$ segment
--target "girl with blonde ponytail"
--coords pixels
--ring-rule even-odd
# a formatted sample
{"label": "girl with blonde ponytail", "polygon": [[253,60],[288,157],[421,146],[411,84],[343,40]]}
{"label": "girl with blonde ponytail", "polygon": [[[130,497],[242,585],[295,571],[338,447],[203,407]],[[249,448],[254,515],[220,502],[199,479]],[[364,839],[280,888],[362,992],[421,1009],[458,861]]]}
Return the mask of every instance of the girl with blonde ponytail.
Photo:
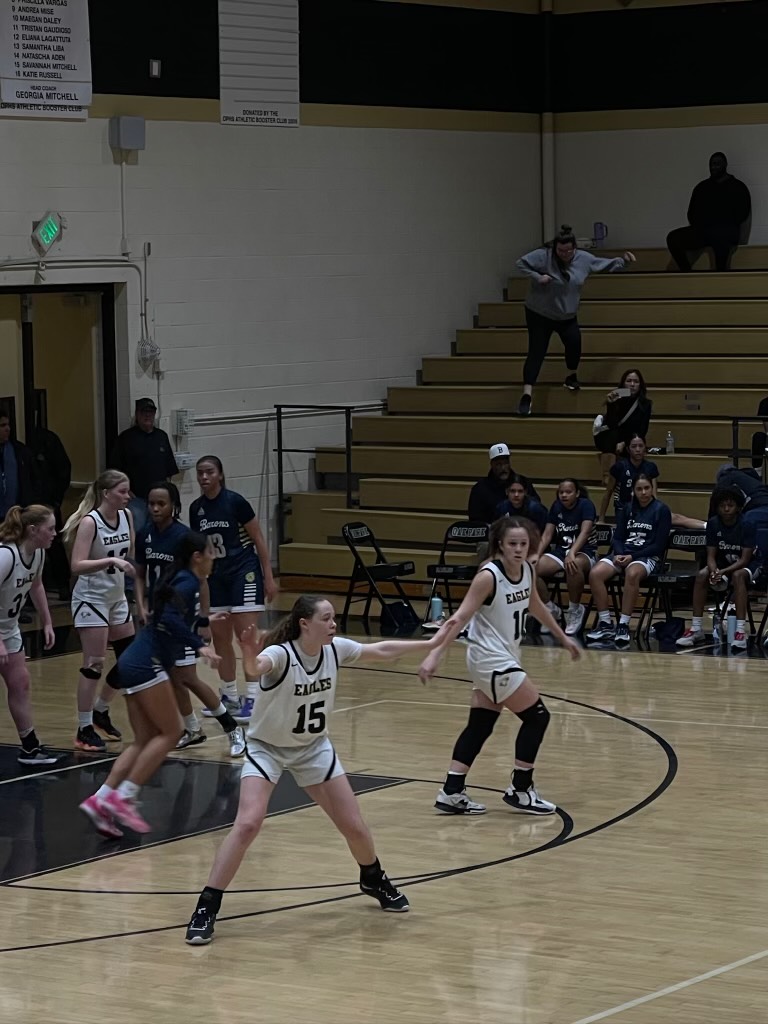
{"label": "girl with blonde ponytail", "polygon": [[127,508],[130,498],[130,485],[126,474],[109,468],[90,485],[82,501],[64,527],[64,540],[71,545],[71,570],[77,577],[72,596],[72,616],[80,639],[83,655],[77,694],[78,729],[74,744],[75,748],[91,752],[105,752],[105,744],[97,729],[109,740],[119,741],[123,736],[110,720],[109,704],[116,691],[109,683],[116,670],[111,668],[99,697],[95,701],[97,684],[101,677],[108,643],[112,644],[116,659],[128,647],[135,632],[125,591],[125,574],[133,576],[134,533],[131,514]]}
{"label": "girl with blonde ponytail", "polygon": [[56,535],[55,518],[52,509],[41,505],[32,505],[23,509],[17,505],[11,507],[0,527],[0,675],[6,684],[8,706],[22,744],[17,759],[21,765],[44,766],[56,763],[59,758],[41,745],[34,728],[30,698],[30,679],[18,619],[28,592],[41,620],[46,651],[54,645],[55,637],[42,579],[45,551],[49,549]]}

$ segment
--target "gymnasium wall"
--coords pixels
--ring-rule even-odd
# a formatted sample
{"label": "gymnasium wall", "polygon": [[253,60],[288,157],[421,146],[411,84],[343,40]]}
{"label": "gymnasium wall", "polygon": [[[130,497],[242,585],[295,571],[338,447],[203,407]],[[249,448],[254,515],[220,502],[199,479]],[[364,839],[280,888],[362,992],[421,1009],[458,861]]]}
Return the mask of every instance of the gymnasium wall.
{"label": "gymnasium wall", "polygon": [[[107,118],[115,113],[147,117],[147,147],[126,165],[126,229],[131,253],[138,261],[146,241],[152,244],[148,281],[151,334],[162,350],[160,387],[138,364],[139,296],[133,275],[48,265],[46,284],[123,279],[118,328],[121,428],[129,424],[136,397],[159,397],[161,425],[167,429],[172,408],[191,408],[200,421],[188,445],[195,455],[213,451],[224,460],[229,484],[253,500],[264,522],[271,520],[276,496],[274,403],[380,402],[389,384],[413,384],[422,353],[447,350],[457,325],[469,323],[478,296],[497,294],[517,252],[535,243],[539,232],[537,120],[523,62],[511,76],[503,65],[501,18],[516,17],[520,34],[535,32],[535,19],[498,10],[469,11],[347,0],[301,4],[302,126],[299,130],[219,126],[217,0],[118,0],[90,3],[95,100],[88,123],[0,121],[0,229],[7,258],[29,256],[29,223],[47,208],[61,210],[69,222],[56,256],[89,258],[120,253],[120,172],[107,142]],[[290,419],[284,444],[298,449],[343,441],[342,419]],[[311,485],[308,454],[287,455],[287,491]],[[186,472],[182,489],[187,502],[197,493],[193,472]],[[162,79],[148,78],[149,58],[163,60]],[[3,273],[2,283],[21,282],[22,273]]]}
{"label": "gymnasium wall", "polygon": [[768,85],[764,72],[764,30],[768,20],[766,0],[692,4],[637,0],[624,7],[614,0],[559,0],[552,23],[553,101],[556,160],[556,200],[558,219],[572,222],[581,235],[598,219],[608,223],[610,245],[663,246],[668,230],[686,223],[687,205],[693,186],[708,174],[708,155],[722,149],[729,158],[732,172],[747,182],[753,198],[752,244],[768,244],[768,196],[765,182],[768,169]]}

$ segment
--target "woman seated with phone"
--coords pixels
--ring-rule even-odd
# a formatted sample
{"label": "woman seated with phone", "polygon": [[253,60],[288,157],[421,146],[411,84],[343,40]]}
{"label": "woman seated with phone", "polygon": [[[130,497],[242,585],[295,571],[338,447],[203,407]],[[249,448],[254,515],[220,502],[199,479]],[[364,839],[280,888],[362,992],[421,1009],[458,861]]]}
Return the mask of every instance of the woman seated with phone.
{"label": "woman seated with phone", "polygon": [[[610,471],[617,457],[625,452],[629,441],[633,435],[647,436],[652,410],[652,403],[646,396],[646,384],[642,374],[638,369],[628,369],[622,374],[618,386],[606,396],[605,412],[597,417],[593,429],[594,441],[600,463],[601,477],[606,490],[612,482]],[[599,522],[604,521],[610,496],[607,490],[604,498],[599,512]]]}

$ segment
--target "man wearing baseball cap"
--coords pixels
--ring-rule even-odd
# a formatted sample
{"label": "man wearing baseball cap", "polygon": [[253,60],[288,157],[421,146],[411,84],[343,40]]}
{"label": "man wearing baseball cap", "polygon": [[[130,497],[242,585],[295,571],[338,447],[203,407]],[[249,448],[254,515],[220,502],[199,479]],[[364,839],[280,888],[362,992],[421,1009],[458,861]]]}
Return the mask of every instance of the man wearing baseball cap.
{"label": "man wearing baseball cap", "polygon": [[[510,450],[506,443],[500,442],[490,446],[489,453],[490,467],[488,473],[473,486],[468,499],[468,518],[475,521],[490,523],[496,518],[496,506],[505,499],[507,482],[514,472],[510,463]],[[539,496],[533,486],[526,478],[525,479],[527,494],[539,501]]]}
{"label": "man wearing baseball cap", "polygon": [[147,521],[147,502],[149,491],[153,484],[170,478],[179,472],[174,456],[170,440],[165,432],[155,426],[156,404],[151,398],[141,398],[135,402],[135,423],[119,435],[109,458],[108,467],[124,472],[129,478],[132,497],[129,507],[132,511],[136,534]]}

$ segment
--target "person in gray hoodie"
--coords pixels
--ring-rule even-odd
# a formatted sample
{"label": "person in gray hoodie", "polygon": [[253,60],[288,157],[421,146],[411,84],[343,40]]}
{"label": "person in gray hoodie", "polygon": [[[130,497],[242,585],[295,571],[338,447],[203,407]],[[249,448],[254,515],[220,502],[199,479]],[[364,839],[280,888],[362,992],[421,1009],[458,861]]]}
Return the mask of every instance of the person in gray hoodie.
{"label": "person in gray hoodie", "polygon": [[620,271],[637,259],[630,251],[619,258],[600,258],[577,248],[575,236],[570,226],[562,224],[560,232],[552,242],[521,257],[516,263],[517,269],[531,280],[529,291],[525,301],[525,314],[528,333],[528,352],[523,373],[523,392],[518,409],[519,415],[526,416],[531,414],[532,393],[547,352],[552,333],[556,332],[563,343],[568,374],[563,385],[569,390],[576,391],[580,388],[577,372],[581,356],[581,334],[577,317],[582,288],[590,273]]}

